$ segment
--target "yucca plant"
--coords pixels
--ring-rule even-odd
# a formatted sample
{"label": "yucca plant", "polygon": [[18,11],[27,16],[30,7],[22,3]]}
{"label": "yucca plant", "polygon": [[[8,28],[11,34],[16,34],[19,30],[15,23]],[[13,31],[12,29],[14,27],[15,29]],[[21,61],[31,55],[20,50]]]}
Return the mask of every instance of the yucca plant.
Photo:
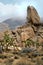
{"label": "yucca plant", "polygon": [[28,39],[25,41],[24,42],[26,47],[29,46],[33,44],[34,46],[34,42],[32,40]]}
{"label": "yucca plant", "polygon": [[30,39],[26,39],[28,40],[24,41],[25,45],[25,47],[32,45],[35,46],[35,44],[37,48],[39,46],[39,42],[35,41],[37,42],[35,42]]}

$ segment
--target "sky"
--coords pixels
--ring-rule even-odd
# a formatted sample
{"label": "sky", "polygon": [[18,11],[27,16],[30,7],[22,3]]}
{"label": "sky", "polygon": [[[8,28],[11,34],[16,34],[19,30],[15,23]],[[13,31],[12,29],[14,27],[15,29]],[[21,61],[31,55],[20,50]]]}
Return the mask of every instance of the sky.
{"label": "sky", "polygon": [[40,17],[43,17],[43,0],[0,0],[0,22],[1,22],[6,19],[9,18],[16,18],[14,19],[19,18],[26,18],[27,11],[25,10],[27,10],[27,6],[30,6],[28,5],[33,6],[34,6],[38,12]]}

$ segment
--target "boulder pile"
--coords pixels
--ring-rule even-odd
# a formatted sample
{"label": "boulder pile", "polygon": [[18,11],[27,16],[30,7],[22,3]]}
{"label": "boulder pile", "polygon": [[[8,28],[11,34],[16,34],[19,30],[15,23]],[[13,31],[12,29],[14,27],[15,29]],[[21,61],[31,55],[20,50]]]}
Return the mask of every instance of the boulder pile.
{"label": "boulder pile", "polygon": [[16,38],[17,43],[21,43],[20,46],[21,44],[22,46],[22,42],[28,40],[26,39],[30,39],[36,42],[38,41],[39,43],[43,43],[43,27],[40,22],[40,17],[36,9],[32,6],[28,6],[27,9],[27,19],[26,24],[25,24],[22,26],[17,28],[16,30],[12,31],[14,33],[12,33]]}

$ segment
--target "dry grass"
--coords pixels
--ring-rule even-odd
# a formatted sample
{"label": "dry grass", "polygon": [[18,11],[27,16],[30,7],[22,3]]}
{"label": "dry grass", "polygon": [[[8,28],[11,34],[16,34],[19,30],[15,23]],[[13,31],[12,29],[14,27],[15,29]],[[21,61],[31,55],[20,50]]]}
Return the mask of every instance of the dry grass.
{"label": "dry grass", "polygon": [[18,60],[14,61],[12,65],[34,65],[36,64],[30,61],[28,60],[30,59],[25,58],[21,58]]}

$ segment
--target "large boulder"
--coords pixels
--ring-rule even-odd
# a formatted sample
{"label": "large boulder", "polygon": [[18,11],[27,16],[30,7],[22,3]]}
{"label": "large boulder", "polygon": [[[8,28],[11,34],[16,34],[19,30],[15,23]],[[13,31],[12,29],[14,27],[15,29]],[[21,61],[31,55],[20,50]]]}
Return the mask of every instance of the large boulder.
{"label": "large boulder", "polygon": [[23,32],[21,32],[21,41],[26,41],[28,39],[35,37],[35,34],[32,28],[32,27],[29,26],[29,27],[23,29]]}
{"label": "large boulder", "polygon": [[40,18],[36,10],[33,6],[28,6],[27,11],[27,22],[30,23],[28,22],[35,24],[39,24],[40,22]]}

